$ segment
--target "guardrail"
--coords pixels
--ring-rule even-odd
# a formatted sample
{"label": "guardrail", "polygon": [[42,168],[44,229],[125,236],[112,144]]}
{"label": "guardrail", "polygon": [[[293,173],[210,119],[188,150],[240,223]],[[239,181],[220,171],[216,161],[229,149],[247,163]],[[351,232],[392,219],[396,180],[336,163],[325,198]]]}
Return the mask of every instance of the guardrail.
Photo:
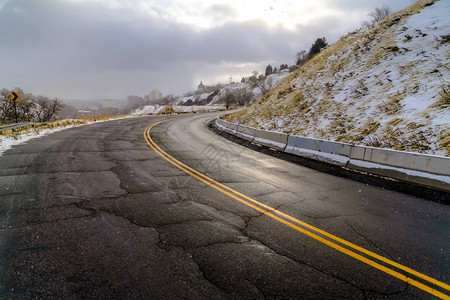
{"label": "guardrail", "polygon": [[365,172],[425,186],[448,192],[450,191],[450,158],[441,156],[429,155],[386,149],[335,142],[286,134],[278,132],[262,130],[230,122],[217,118],[215,124],[221,130],[251,142],[279,150],[288,153],[341,166],[350,169]]}
{"label": "guardrail", "polygon": [[0,131],[3,131],[8,129],[12,129],[30,126],[34,126],[40,124],[44,124],[42,123],[31,122],[28,122],[24,123],[18,123],[6,125],[0,126]]}

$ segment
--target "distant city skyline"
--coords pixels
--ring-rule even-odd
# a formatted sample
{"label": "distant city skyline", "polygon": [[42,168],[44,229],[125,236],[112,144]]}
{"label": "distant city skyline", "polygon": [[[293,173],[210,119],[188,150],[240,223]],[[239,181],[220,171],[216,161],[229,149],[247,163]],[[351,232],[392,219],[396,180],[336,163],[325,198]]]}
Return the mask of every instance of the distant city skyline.
{"label": "distant city skyline", "polygon": [[1,88],[20,87],[26,92],[64,99],[126,99],[128,95],[145,95],[149,93],[149,82],[165,95],[170,94],[178,95],[195,90],[201,79],[205,85],[228,83],[231,75],[236,81],[255,70],[263,74],[266,65],[294,64],[296,52],[308,49],[317,37],[326,37],[331,44],[341,36],[360,27],[370,11],[387,4],[394,12],[411,4],[410,0],[389,1],[323,0],[294,1],[290,0],[233,1],[155,0],[0,0],[0,67],[5,71],[0,74]]}

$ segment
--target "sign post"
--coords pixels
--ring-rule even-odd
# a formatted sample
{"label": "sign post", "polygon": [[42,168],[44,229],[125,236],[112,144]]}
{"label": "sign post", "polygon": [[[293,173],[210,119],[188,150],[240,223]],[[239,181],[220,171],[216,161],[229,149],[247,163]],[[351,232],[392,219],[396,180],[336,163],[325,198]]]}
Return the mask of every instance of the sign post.
{"label": "sign post", "polygon": [[11,101],[13,101],[14,105],[15,122],[18,123],[18,118],[17,113],[16,102],[20,101],[19,100],[19,96],[17,92],[11,92]]}

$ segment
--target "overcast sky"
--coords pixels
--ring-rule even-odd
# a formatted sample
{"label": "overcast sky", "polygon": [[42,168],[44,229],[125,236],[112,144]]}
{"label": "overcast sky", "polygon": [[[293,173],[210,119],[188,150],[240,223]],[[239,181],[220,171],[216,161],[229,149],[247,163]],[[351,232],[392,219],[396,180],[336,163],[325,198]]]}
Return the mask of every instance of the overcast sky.
{"label": "overcast sky", "polygon": [[295,53],[303,49],[308,50],[317,37],[326,37],[330,43],[337,41],[339,37],[360,27],[361,23],[374,8],[386,4],[395,11],[410,5],[412,0],[235,0],[210,0],[206,1],[186,0],[0,0],[0,88],[21,87],[26,92],[64,99],[124,99],[128,95],[145,95],[156,87],[165,94],[171,93],[177,95],[194,90],[201,80],[208,85],[228,82],[230,76],[237,81],[254,71],[263,72],[267,64],[278,66],[282,63],[294,64]]}

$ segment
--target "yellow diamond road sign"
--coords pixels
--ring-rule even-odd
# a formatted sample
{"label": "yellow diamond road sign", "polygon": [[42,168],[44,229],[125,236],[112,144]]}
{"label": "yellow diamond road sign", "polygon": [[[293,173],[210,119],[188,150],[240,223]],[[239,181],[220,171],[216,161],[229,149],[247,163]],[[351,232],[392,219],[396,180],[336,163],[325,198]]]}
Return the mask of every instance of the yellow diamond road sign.
{"label": "yellow diamond road sign", "polygon": [[19,101],[19,97],[18,93],[14,92],[11,92],[11,101]]}

